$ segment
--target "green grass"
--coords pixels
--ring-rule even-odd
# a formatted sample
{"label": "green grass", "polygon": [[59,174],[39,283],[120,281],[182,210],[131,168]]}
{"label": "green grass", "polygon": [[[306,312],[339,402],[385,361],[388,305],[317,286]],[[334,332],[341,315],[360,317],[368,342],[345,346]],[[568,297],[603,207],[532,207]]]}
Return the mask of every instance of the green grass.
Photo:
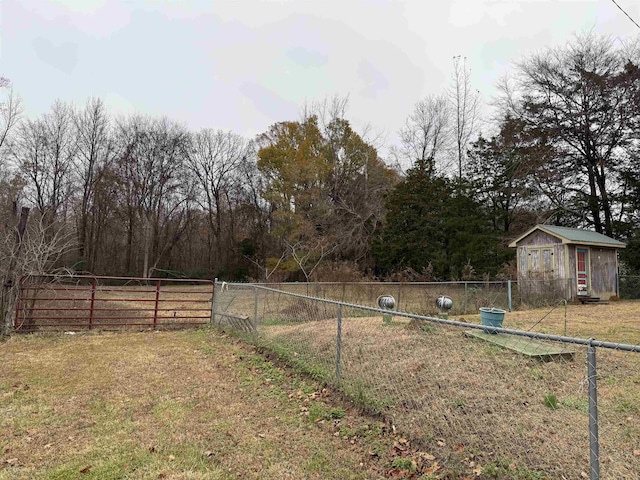
{"label": "green grass", "polygon": [[498,459],[482,467],[482,473],[488,476],[488,477],[503,480],[546,480],[550,477],[543,472],[532,470],[525,467],[517,466],[516,464],[505,459]]}
{"label": "green grass", "polygon": [[543,399],[543,404],[548,408],[552,410],[554,410],[558,409],[558,399],[555,393],[546,393]]}
{"label": "green grass", "polygon": [[571,409],[574,409],[586,414],[588,411],[588,398],[586,395],[580,396],[571,395],[559,400],[559,404],[563,407]]}

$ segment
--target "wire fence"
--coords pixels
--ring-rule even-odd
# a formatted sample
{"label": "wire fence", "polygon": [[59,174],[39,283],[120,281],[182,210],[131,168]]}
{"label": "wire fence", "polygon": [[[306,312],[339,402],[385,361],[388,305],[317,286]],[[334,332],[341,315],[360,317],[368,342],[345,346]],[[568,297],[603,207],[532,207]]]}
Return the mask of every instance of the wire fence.
{"label": "wire fence", "polygon": [[433,315],[439,312],[432,299],[445,295],[452,298],[454,307],[451,313],[463,315],[477,312],[480,307],[496,306],[507,310],[513,308],[511,298],[517,298],[517,283],[510,281],[453,281],[451,282],[413,282],[409,283],[399,282],[334,282],[261,284],[265,287],[308,296],[362,305],[375,305],[376,299],[383,294],[392,294],[396,300],[396,310],[425,315]]}
{"label": "wire fence", "polygon": [[[338,282],[292,283],[275,283],[261,284],[266,287],[309,296],[363,305],[373,305],[380,294],[391,294],[396,298],[397,310],[424,315],[435,315],[439,312],[432,299],[445,295],[453,300],[452,315],[476,314],[479,308],[491,306],[507,310],[537,308],[554,305],[563,300],[574,301],[572,287],[576,281],[573,277],[562,279],[531,279],[516,281],[460,281],[438,282]],[[627,277],[620,277],[621,299],[640,299],[640,277]]]}
{"label": "wire fence", "polygon": [[[314,286],[289,286],[288,291],[257,285],[217,283],[215,289],[212,320],[215,325],[237,331],[248,340],[272,352],[292,366],[338,389],[360,406],[389,420],[402,434],[444,462],[440,469],[468,469],[498,478],[507,471],[510,478],[546,478],[637,479],[640,466],[640,346],[479,325],[475,319],[464,321],[375,308],[344,301],[348,295],[332,300],[326,290],[320,299]],[[640,329],[623,334],[639,339]],[[366,291],[367,300],[382,290]],[[596,326],[608,319],[593,319]]]}
{"label": "wire fence", "polygon": [[619,284],[618,289],[620,298],[627,299],[640,299],[640,276],[624,275],[619,276]]}

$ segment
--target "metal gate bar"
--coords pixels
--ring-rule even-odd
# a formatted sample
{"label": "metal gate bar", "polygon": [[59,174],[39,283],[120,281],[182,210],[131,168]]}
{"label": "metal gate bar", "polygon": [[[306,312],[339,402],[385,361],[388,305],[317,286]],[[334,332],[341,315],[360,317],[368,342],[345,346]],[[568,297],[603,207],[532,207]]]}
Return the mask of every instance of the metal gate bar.
{"label": "metal gate bar", "polygon": [[209,324],[213,298],[213,282],[207,280],[185,279],[166,279],[130,277],[37,275],[22,277],[19,283],[20,287],[13,328],[18,331],[30,331],[41,327],[78,328],[144,326],[156,328]]}

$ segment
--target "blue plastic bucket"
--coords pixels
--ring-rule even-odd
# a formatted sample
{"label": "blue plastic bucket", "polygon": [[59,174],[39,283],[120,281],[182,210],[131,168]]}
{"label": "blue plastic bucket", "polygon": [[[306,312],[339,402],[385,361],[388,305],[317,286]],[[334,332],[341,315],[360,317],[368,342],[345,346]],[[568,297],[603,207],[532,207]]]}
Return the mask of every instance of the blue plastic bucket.
{"label": "blue plastic bucket", "polygon": [[[480,308],[481,324],[486,326],[497,327],[502,327],[503,322],[506,311],[501,309],[495,308],[484,308]],[[485,332],[495,334],[497,332],[486,329]]]}

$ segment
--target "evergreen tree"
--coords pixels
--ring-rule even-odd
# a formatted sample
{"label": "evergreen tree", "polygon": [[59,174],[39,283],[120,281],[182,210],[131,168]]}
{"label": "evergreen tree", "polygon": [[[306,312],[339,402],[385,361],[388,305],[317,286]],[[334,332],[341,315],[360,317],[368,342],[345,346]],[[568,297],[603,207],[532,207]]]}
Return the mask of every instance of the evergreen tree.
{"label": "evergreen tree", "polygon": [[453,181],[445,177],[432,176],[426,162],[417,162],[414,168],[410,169],[404,181],[398,184],[387,197],[387,221],[374,242],[373,252],[377,267],[385,273],[401,270],[408,267],[419,272],[429,267],[437,279],[458,279],[472,272],[494,274],[506,258],[498,253],[497,240],[490,227],[490,223],[480,204],[474,198],[473,191],[467,182],[457,179]]}

